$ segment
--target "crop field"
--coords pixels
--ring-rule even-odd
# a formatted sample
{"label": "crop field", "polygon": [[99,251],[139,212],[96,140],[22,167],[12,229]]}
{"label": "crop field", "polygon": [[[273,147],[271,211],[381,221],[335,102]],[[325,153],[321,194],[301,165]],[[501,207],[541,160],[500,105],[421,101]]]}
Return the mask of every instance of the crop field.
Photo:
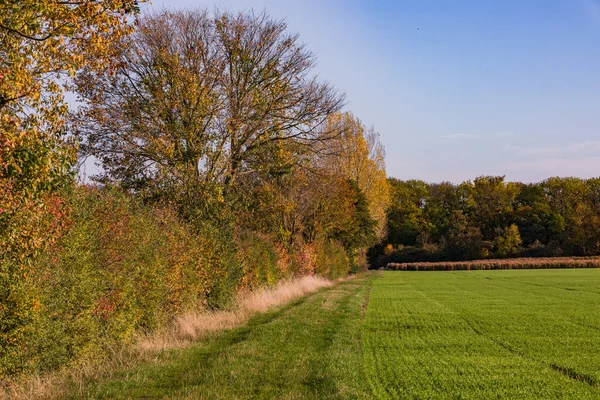
{"label": "crop field", "polygon": [[465,261],[420,262],[404,263],[388,263],[386,269],[392,270],[409,271],[447,271],[470,270],[527,269],[548,269],[571,268],[600,268],[600,257],[547,257],[543,258],[524,258],[502,259],[489,259]]}
{"label": "crop field", "polygon": [[246,326],[216,334],[188,348],[169,350],[159,355],[155,361],[119,369],[85,382],[74,383],[67,398],[221,398],[354,399],[600,399],[600,270],[596,269],[537,270],[380,272],[366,274],[318,291],[288,305],[252,318]]}
{"label": "crop field", "polygon": [[502,271],[418,272],[387,272],[373,283],[363,334],[363,353],[365,373],[376,398],[562,398],[569,399],[600,398],[600,270],[511,270]]}

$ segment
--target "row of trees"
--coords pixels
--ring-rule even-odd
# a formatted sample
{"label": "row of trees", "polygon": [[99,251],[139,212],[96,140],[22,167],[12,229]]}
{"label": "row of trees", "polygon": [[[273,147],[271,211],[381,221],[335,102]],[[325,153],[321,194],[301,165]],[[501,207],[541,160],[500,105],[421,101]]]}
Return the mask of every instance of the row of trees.
{"label": "row of trees", "polygon": [[168,201],[176,205],[185,219],[197,225],[209,224],[221,231],[242,221],[251,229],[274,235],[291,246],[297,241],[313,241],[319,236],[341,240],[350,253],[373,244],[384,235],[388,195],[383,149],[376,132],[369,130],[350,113],[341,113],[345,96],[312,74],[315,58],[299,40],[298,35],[289,34],[283,21],[272,20],[265,14],[193,11],[165,12],[141,17],[133,34],[120,38],[115,45],[119,50],[115,70],[85,68],[76,80],[83,106],[73,118],[72,134],[79,139],[81,158],[91,156],[100,161],[103,173],[95,178],[104,183],[117,181],[123,187],[151,201]]}
{"label": "row of trees", "polygon": [[506,182],[502,176],[484,176],[457,185],[449,183],[430,184],[416,180],[402,181],[390,178],[392,202],[388,210],[388,240],[371,251],[374,259],[379,256],[379,264],[392,261],[462,260],[494,257],[574,255],[579,256],[600,254],[600,179],[551,178],[539,183],[527,184],[516,182]]}
{"label": "row of trees", "polygon": [[[385,237],[389,191],[380,136],[349,112],[343,112],[344,95],[314,74],[315,57],[282,22],[265,14],[197,11],[167,11],[141,16],[138,0],[25,1],[0,3],[0,376],[61,365],[81,353],[93,354],[102,343],[130,339],[135,331],[151,329],[177,311],[203,303],[215,307],[238,289],[268,283],[294,274],[319,273],[339,276],[364,263],[364,250]],[[100,166],[95,188],[81,186],[75,179],[79,166],[91,157]],[[70,110],[64,96],[67,90],[78,94],[79,108]]]}

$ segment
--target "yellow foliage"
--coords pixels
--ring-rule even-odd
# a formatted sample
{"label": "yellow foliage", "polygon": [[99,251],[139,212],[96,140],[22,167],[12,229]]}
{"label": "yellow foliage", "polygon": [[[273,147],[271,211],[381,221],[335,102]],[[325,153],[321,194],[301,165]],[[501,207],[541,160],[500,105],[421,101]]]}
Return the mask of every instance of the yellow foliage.
{"label": "yellow foliage", "polygon": [[387,180],[385,168],[385,152],[383,146],[379,140],[379,134],[373,128],[367,129],[362,122],[350,112],[333,114],[327,122],[327,130],[337,130],[337,136],[328,145],[331,156],[325,160],[327,170],[332,171],[334,175],[347,179],[354,180],[365,195],[368,203],[370,216],[377,224],[376,231],[378,238],[383,238],[386,233],[386,210],[391,201],[389,184]]}
{"label": "yellow foliage", "polygon": [[[64,99],[64,92],[71,87],[70,77],[83,68],[106,68],[109,64],[115,47],[110,44],[133,29],[127,22],[128,14],[134,11],[137,3],[133,0],[97,0],[77,2],[60,2],[52,0],[23,0],[0,2],[0,123],[0,235],[0,239],[12,246],[19,244],[17,238],[27,238],[26,232],[35,228],[15,223],[24,213],[43,213],[44,204],[41,198],[54,191],[71,176],[70,169],[75,160],[74,148],[64,139],[64,128],[68,107]],[[21,254],[28,255],[43,244],[42,235],[34,235],[22,244]],[[41,217],[31,216],[32,221]]]}
{"label": "yellow foliage", "polygon": [[[71,170],[75,159],[75,148],[65,139],[64,132],[68,108],[63,94],[72,87],[72,77],[83,68],[104,68],[110,65],[114,48],[110,43],[131,31],[127,18],[137,5],[135,0],[94,0],[73,2],[50,0],[0,1],[0,262],[0,348],[7,349],[7,343],[21,343],[31,336],[31,323],[44,309],[39,303],[37,292],[31,288],[32,280],[41,278],[32,271],[34,257],[54,243],[69,222],[68,209],[57,193],[72,180]],[[36,362],[31,356],[20,359],[9,352],[0,352],[0,374],[25,369]]]}

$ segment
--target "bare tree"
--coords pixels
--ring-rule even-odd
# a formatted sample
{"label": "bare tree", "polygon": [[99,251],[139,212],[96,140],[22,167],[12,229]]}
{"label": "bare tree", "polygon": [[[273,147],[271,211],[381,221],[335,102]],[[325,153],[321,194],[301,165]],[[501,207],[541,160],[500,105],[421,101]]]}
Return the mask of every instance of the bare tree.
{"label": "bare tree", "polygon": [[87,74],[79,81],[81,97],[87,103],[77,115],[77,133],[82,143],[82,153],[99,159],[104,170],[104,178],[118,180],[128,187],[157,189],[177,187],[185,191],[194,189],[194,196],[211,186],[225,192],[235,181],[237,175],[276,165],[283,159],[281,152],[293,152],[316,141],[325,140],[335,133],[322,128],[327,117],[343,107],[344,97],[328,84],[311,75],[316,58],[298,42],[298,36],[287,34],[285,22],[273,20],[266,14],[218,12],[212,17],[207,11],[167,11],[141,18],[135,34],[121,43],[122,49],[118,70],[112,74]]}

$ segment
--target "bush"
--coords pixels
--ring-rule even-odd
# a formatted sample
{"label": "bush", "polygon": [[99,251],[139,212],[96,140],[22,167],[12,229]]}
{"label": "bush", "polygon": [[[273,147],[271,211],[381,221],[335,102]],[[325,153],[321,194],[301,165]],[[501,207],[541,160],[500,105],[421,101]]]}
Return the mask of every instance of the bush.
{"label": "bush", "polygon": [[349,258],[340,242],[333,240],[322,240],[312,244],[296,243],[290,251],[267,235],[241,230],[232,235],[209,224],[186,225],[170,207],[149,207],[115,187],[100,188],[80,186],[65,194],[67,206],[71,211],[65,218],[68,229],[51,247],[37,257],[29,260],[28,269],[22,271],[21,278],[1,287],[6,293],[0,293],[14,302],[1,304],[0,323],[0,377],[9,375],[39,373],[81,360],[100,359],[108,347],[131,342],[141,333],[149,332],[167,324],[174,316],[198,307],[217,308],[227,306],[237,291],[275,284],[282,278],[318,274],[334,278],[347,274],[350,268]]}
{"label": "bush", "polygon": [[32,301],[25,303],[29,317],[20,328],[25,334],[26,339],[15,342],[4,348],[10,356],[1,360],[0,375],[45,371],[82,357],[97,357],[107,346],[131,341],[137,333],[152,330],[165,323],[175,314],[204,302],[211,296],[212,283],[227,279],[221,255],[214,251],[219,248],[211,240],[194,234],[166,209],[144,207],[117,189],[109,188],[103,190],[80,186],[69,195],[72,225],[69,231],[48,251],[31,262],[30,279],[23,281],[23,291],[31,293]]}
{"label": "bush", "polygon": [[321,275],[331,278],[336,278],[347,275],[351,270],[351,265],[350,260],[344,247],[341,243],[335,240],[323,238],[315,243],[316,249],[316,272]]}
{"label": "bush", "polygon": [[244,231],[238,234],[236,240],[239,250],[239,256],[242,262],[243,274],[242,288],[253,289],[266,285],[272,286],[281,278],[278,266],[279,256],[275,245],[271,239],[264,235],[260,235],[251,231]]}

